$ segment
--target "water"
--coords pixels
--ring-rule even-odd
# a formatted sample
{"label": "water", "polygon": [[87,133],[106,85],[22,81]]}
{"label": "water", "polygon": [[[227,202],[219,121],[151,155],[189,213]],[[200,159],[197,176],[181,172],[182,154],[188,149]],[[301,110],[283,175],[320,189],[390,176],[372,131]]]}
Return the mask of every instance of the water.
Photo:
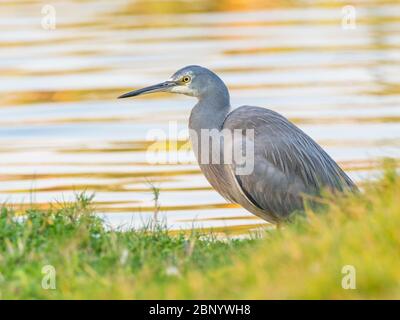
{"label": "water", "polygon": [[[200,172],[185,142],[188,115],[195,101],[187,97],[162,94],[121,101],[114,99],[125,91],[166,80],[179,67],[191,64],[204,65],[216,71],[230,87],[233,107],[245,104],[269,107],[287,116],[320,143],[357,183],[377,175],[377,160],[384,156],[400,158],[400,3],[396,1],[358,1],[356,5],[356,29],[342,29],[342,4],[336,1],[292,1],[275,1],[273,6],[261,1],[44,1],[1,1],[0,6],[0,200],[21,208],[33,204],[43,208],[56,201],[72,201],[76,192],[95,192],[95,205],[98,212],[106,217],[112,226],[138,227],[149,221],[153,215],[155,204],[151,186],[159,188],[160,219],[167,222],[169,228],[214,227],[236,233],[253,228],[263,222],[237,206],[228,203],[211,188]],[[160,143],[156,146],[166,149],[163,163],[149,164],[149,147],[155,147],[149,136],[161,133],[172,142],[179,141],[179,153]],[[56,9],[56,30],[46,30],[41,27],[42,7],[49,4]]]}

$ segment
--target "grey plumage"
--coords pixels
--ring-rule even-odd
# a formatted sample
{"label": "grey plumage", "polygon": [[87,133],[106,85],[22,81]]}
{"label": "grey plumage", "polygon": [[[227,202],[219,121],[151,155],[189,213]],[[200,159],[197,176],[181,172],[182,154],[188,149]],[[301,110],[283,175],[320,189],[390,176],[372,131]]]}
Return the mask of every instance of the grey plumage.
{"label": "grey plumage", "polygon": [[[189,121],[189,127],[191,131],[191,142],[196,146],[194,150],[202,171],[212,186],[229,201],[237,203],[256,215],[272,223],[278,223],[288,218],[292,212],[303,209],[304,195],[317,195],[325,189],[335,192],[358,190],[351,180],[328,154],[310,137],[283,116],[273,111],[264,108],[249,106],[243,106],[231,111],[230,104],[229,91],[221,79],[214,72],[199,66],[188,66],[178,71],[166,82],[146,88],[133,91],[122,96],[123,98],[151,92],[164,91],[195,96],[199,100],[192,110]],[[202,155],[206,152],[211,152],[209,146],[204,147],[201,141],[193,141],[205,130],[227,131],[242,130],[244,142],[254,145],[254,168],[249,174],[237,174],[237,170],[240,165],[234,158],[232,163],[201,163]],[[254,131],[254,138],[246,135],[246,129]],[[223,160],[224,147],[218,151]],[[227,141],[221,141],[227,145]]]}
{"label": "grey plumage", "polygon": [[281,115],[273,111],[257,107],[243,106],[233,111],[225,120],[224,127],[232,129],[237,128],[251,128],[255,130],[255,165],[253,174],[237,176],[239,183],[243,190],[254,203],[264,210],[275,214],[277,220],[285,219],[292,211],[302,208],[303,203],[301,195],[306,194],[316,195],[324,188],[334,191],[340,191],[356,188],[350,179],[328,154],[312,139],[301,130]]}

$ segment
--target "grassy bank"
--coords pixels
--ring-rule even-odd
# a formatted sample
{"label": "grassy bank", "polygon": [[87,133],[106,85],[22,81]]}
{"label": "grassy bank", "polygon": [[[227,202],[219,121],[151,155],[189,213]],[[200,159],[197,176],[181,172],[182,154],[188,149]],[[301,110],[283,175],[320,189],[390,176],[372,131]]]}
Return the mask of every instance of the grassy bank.
{"label": "grassy bank", "polygon": [[[131,298],[135,299],[178,298],[253,298],[257,299],[286,298],[400,298],[400,179],[393,170],[388,169],[380,181],[366,185],[363,193],[346,198],[336,199],[322,199],[328,205],[325,211],[318,214],[308,211],[308,219],[303,218],[279,230],[268,231],[262,239],[220,241],[212,236],[194,232],[184,235],[169,234],[165,228],[132,232],[107,231],[101,220],[94,215],[88,198],[82,196],[72,205],[58,205],[46,212],[33,209],[26,211],[25,220],[18,219],[8,205],[2,208],[0,218],[0,299],[30,298]],[[342,283],[352,286],[356,289],[344,289]],[[54,283],[52,277],[53,267],[56,274]],[[56,285],[55,289],[42,289],[46,287]]]}

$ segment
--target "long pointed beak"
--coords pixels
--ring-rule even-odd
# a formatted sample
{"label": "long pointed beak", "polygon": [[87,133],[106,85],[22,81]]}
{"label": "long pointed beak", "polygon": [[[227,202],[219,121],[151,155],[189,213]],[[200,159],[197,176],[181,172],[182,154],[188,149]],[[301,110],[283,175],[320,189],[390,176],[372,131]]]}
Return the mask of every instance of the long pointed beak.
{"label": "long pointed beak", "polygon": [[118,99],[132,97],[150,93],[166,91],[170,88],[175,86],[178,84],[174,81],[166,81],[161,83],[147,87],[129,92],[122,95],[118,97]]}

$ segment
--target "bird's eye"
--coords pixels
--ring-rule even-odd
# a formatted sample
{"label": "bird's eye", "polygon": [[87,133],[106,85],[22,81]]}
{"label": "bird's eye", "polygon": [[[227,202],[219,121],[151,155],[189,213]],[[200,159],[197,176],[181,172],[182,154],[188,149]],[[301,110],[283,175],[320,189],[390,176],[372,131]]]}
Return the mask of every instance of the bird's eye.
{"label": "bird's eye", "polygon": [[185,83],[189,83],[191,79],[189,76],[185,76],[182,78],[182,82]]}

